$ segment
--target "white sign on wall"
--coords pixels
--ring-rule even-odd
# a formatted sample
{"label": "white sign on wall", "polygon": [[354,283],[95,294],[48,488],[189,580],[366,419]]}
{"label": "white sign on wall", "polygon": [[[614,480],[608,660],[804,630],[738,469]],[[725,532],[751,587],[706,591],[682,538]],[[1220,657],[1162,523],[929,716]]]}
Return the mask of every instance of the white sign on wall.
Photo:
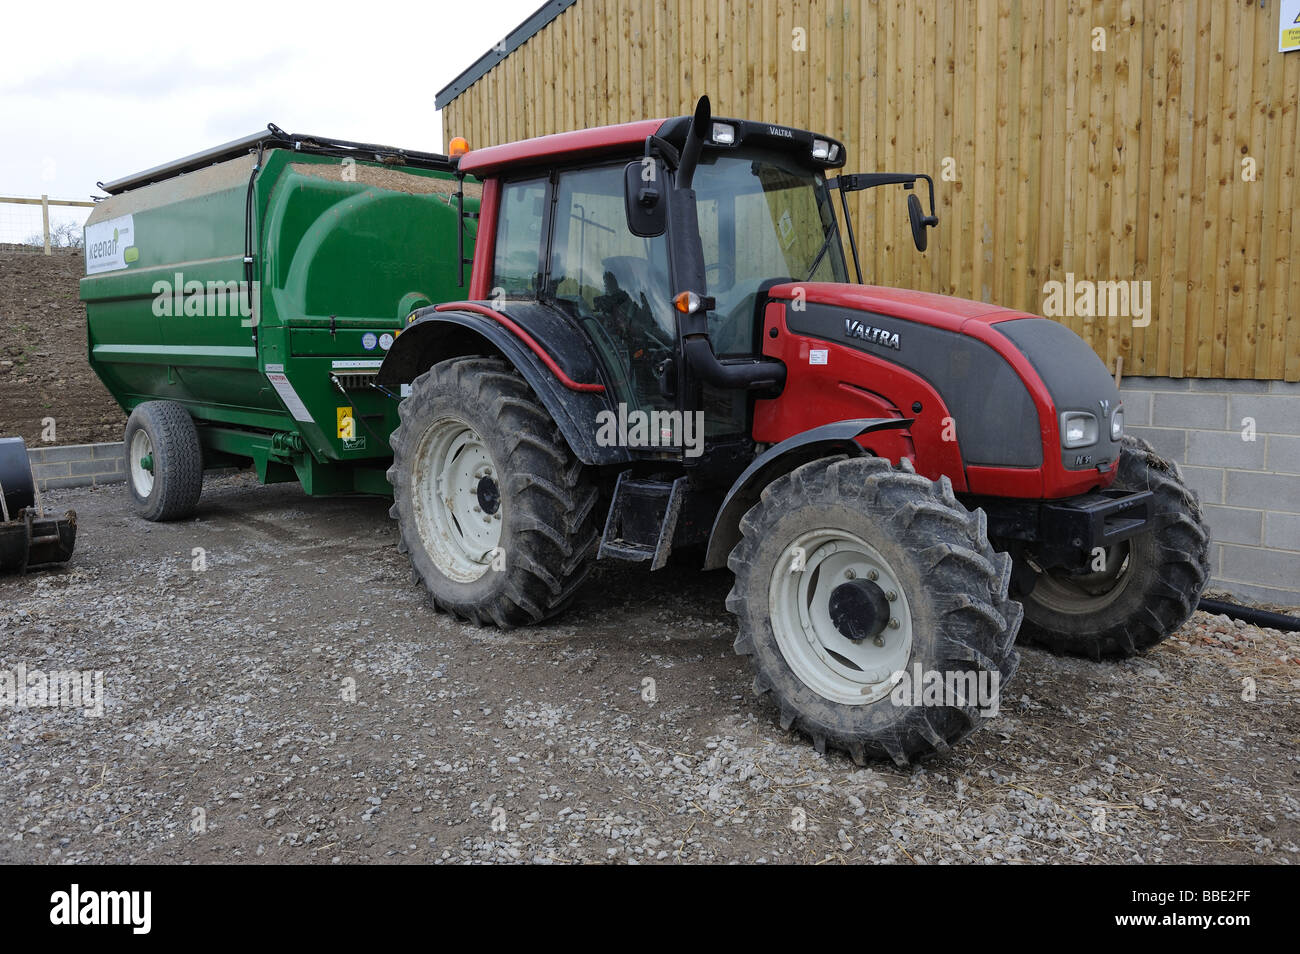
{"label": "white sign on wall", "polygon": [[1280,0],[1279,47],[1279,52],[1295,51],[1300,50],[1300,0]]}

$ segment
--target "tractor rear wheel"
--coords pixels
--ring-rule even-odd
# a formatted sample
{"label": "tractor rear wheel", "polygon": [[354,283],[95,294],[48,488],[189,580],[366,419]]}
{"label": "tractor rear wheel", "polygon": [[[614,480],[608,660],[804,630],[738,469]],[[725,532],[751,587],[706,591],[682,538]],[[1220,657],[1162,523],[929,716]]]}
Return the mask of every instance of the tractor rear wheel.
{"label": "tractor rear wheel", "polygon": [[[936,483],[914,473],[906,460],[900,469],[877,457],[836,457],[811,462],[772,482],[741,522],[742,537],[727,561],[736,579],[726,605],[740,620],[735,650],[751,660],[756,693],[775,702],[783,729],[793,726],[810,736],[818,752],[830,747],[847,751],[856,762],[887,756],[899,764],[947,748],[979,726],[981,716],[996,713],[999,686],[1014,674],[1019,659],[1013,644],[1022,613],[1018,604],[1006,597],[1012,562],[989,547],[983,511],[968,512],[955,498],[947,477]],[[922,695],[922,684],[934,684],[956,688]]]}
{"label": "tractor rear wheel", "polygon": [[409,556],[414,581],[423,583],[438,606],[478,625],[494,624],[506,628],[538,622],[561,611],[570,602],[588,573],[597,542],[594,520],[597,492],[583,464],[574,457],[549,414],[510,365],[495,357],[461,357],[439,363],[413,381],[410,395],[399,404],[400,424],[390,438],[395,457],[387,475],[395,493],[390,515],[399,521],[399,548]]}
{"label": "tractor rear wheel", "polygon": [[1030,565],[1032,588],[1021,598],[1026,610],[1021,640],[1057,653],[1098,659],[1130,656],[1158,644],[1190,618],[1209,576],[1209,533],[1195,492],[1186,486],[1177,465],[1158,454],[1148,442],[1127,435],[1123,441],[1114,488],[1129,490],[1151,490],[1154,494],[1153,530],[1106,549],[1104,568],[1080,573],[1057,569],[1043,570]]}
{"label": "tractor rear wheel", "polygon": [[128,491],[138,513],[147,520],[159,522],[185,518],[193,514],[202,491],[203,471],[202,451],[196,427],[190,414],[181,404],[170,401],[148,401],[140,404],[130,413],[124,433],[124,452]]}

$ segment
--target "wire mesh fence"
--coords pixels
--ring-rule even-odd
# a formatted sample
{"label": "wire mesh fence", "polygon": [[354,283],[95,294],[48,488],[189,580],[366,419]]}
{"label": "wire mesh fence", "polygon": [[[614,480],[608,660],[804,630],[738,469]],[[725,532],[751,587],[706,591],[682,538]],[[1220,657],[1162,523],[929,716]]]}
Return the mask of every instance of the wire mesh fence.
{"label": "wire mesh fence", "polygon": [[0,196],[0,249],[40,254],[61,249],[77,249],[83,246],[83,226],[93,207],[93,203],[86,201],[53,199],[46,197],[26,197]]}

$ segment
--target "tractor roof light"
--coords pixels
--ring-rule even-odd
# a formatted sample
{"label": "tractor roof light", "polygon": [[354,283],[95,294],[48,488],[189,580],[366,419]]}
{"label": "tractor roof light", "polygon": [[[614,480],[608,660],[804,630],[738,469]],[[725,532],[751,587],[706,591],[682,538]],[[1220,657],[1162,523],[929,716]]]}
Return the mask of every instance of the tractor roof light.
{"label": "tractor roof light", "polygon": [[467,141],[464,137],[458,136],[451,139],[448,149],[448,154],[450,158],[457,158],[469,152],[470,148]]}
{"label": "tractor roof light", "polygon": [[812,157],[817,160],[827,161],[830,157],[830,145],[826,140],[818,139],[814,139],[812,147]]}
{"label": "tractor roof light", "polygon": [[716,122],[712,124],[712,131],[711,136],[713,143],[721,145],[734,145],[736,141],[736,130],[734,126],[724,123]]}

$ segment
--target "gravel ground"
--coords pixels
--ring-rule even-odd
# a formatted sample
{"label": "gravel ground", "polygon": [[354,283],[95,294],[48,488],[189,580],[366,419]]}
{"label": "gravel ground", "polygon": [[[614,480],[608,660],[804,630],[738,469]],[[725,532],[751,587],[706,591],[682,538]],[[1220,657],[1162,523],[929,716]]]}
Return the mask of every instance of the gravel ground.
{"label": "gravel ground", "polygon": [[[601,564],[575,610],[550,625],[507,632],[475,628],[435,613],[411,584],[383,500],[306,498],[296,486],[260,487],[246,474],[208,477],[199,519],[174,525],[147,525],[129,514],[123,487],[63,492],[51,503],[80,513],[78,553],[67,567],[0,579],[0,670],[102,670],[103,717],[52,707],[0,712],[0,862],[317,862],[434,861],[793,862],[1293,862],[1300,851],[1297,737],[1300,733],[1300,645],[1288,635],[1202,614],[1150,654],[1119,664],[1092,664],[1027,650],[998,716],[950,754],[904,771],[882,762],[860,769],[841,755],[818,756],[806,741],[783,732],[752,695],[723,604],[729,576],[673,566],[656,574]],[[1243,679],[1254,680],[1254,701],[1243,701]],[[203,547],[206,570],[194,570],[195,547]]]}

